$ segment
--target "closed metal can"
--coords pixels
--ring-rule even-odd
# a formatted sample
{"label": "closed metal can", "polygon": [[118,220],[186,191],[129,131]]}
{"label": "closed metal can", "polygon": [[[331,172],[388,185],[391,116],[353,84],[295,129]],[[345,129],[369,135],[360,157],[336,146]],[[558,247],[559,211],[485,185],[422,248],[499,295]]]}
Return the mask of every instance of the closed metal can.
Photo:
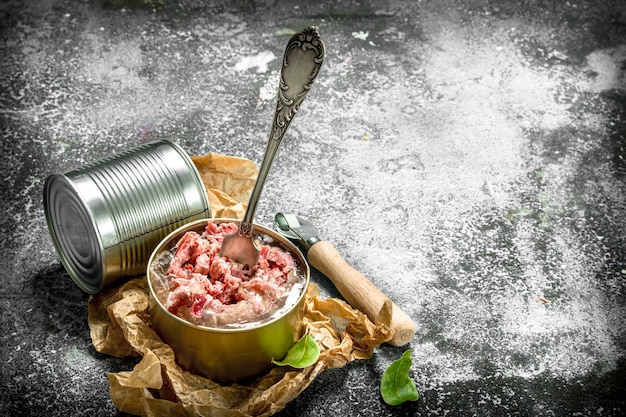
{"label": "closed metal can", "polygon": [[209,201],[201,178],[194,164],[183,149],[170,141],[161,140],[148,143],[106,159],[80,167],[64,174],[53,174],[46,179],[44,186],[44,211],[51,236],[62,263],[74,282],[85,292],[93,294],[123,278],[144,274],[148,260],[153,250],[166,235],[186,223],[211,216]]}

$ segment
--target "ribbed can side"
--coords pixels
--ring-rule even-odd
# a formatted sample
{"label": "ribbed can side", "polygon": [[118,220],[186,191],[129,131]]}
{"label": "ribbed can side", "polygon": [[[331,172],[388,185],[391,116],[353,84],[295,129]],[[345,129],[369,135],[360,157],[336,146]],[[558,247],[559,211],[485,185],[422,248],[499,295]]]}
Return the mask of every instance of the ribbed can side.
{"label": "ribbed can side", "polygon": [[204,205],[195,207],[186,200],[186,190],[190,188],[204,193],[203,186],[189,169],[186,158],[165,142],[153,148],[140,148],[119,158],[112,163],[103,164],[90,170],[89,175],[104,197],[114,224],[117,242],[106,259],[108,269],[119,270],[118,274],[127,275],[134,275],[142,272],[151,253],[162,237],[186,222],[207,216],[207,210]]}

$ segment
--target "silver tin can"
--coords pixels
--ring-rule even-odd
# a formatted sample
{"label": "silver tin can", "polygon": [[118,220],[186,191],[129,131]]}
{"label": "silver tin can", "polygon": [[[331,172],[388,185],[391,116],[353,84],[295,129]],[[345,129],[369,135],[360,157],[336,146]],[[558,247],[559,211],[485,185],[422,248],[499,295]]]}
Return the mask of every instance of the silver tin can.
{"label": "silver tin can", "polygon": [[166,235],[186,223],[211,216],[209,201],[201,178],[195,166],[185,151],[173,142],[163,140],[145,144],[112,157],[84,166],[63,174],[55,174],[48,177],[44,185],[44,209],[49,230],[56,249],[67,272],[79,287],[87,293],[94,294],[122,278],[144,274],[148,260],[153,250]]}

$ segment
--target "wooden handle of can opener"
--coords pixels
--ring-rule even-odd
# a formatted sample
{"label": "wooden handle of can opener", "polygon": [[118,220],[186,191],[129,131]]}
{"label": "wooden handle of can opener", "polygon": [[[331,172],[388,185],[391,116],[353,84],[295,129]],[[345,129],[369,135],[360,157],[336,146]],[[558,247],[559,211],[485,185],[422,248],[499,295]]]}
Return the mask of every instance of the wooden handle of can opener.
{"label": "wooden handle of can opener", "polygon": [[349,304],[366,314],[371,321],[376,323],[380,318],[384,308],[391,306],[391,327],[395,333],[389,343],[394,346],[403,346],[412,340],[416,331],[415,325],[411,318],[394,303],[366,277],[346,263],[330,242],[320,241],[311,246],[307,254],[309,263],[330,279]]}

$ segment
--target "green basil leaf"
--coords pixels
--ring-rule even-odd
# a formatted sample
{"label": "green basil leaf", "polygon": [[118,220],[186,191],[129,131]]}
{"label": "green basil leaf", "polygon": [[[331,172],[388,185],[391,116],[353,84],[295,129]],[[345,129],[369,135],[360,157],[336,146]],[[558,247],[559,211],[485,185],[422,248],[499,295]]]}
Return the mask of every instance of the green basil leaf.
{"label": "green basil leaf", "polygon": [[398,405],[408,401],[414,401],[418,400],[419,396],[415,383],[409,376],[409,372],[412,364],[411,354],[411,350],[406,350],[400,359],[392,363],[383,373],[380,386],[380,391],[384,401],[390,405]]}
{"label": "green basil leaf", "polygon": [[278,361],[272,360],[273,363],[279,366],[290,366],[296,368],[304,368],[313,364],[316,363],[320,355],[320,349],[318,345],[311,335],[307,334],[300,339],[287,353],[285,357],[282,361]]}

